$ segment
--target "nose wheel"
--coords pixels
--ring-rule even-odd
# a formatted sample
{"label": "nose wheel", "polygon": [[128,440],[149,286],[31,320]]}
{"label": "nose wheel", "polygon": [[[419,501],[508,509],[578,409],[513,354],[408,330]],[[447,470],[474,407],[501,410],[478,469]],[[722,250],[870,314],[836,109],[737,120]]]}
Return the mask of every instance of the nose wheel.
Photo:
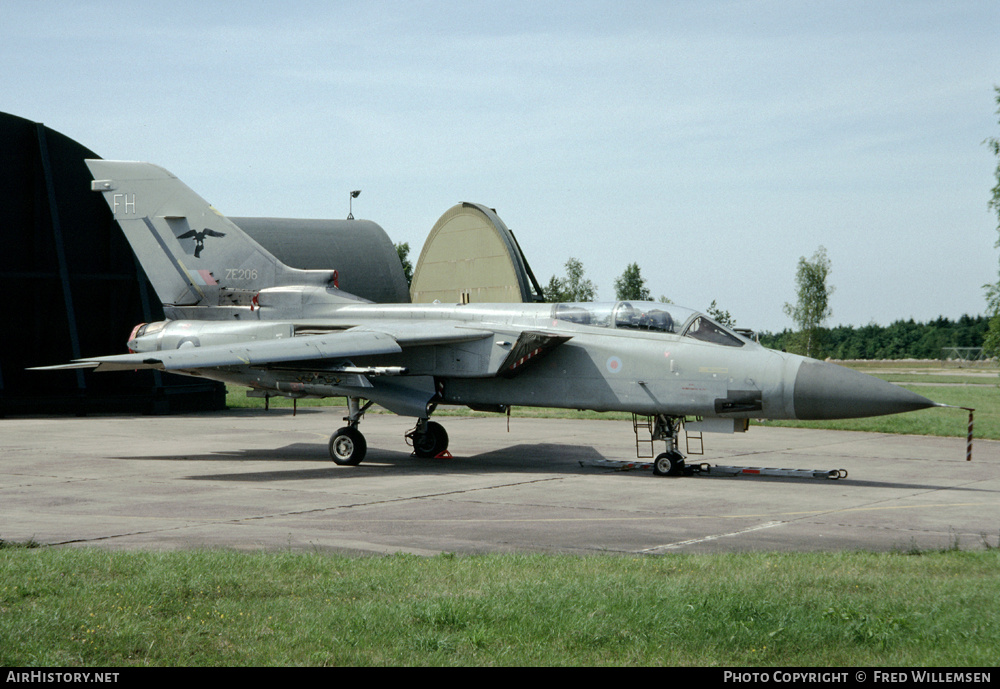
{"label": "nose wheel", "polygon": [[685,461],[683,455],[675,449],[658,455],[654,461],[652,469],[654,475],[661,476],[680,476],[685,474]]}

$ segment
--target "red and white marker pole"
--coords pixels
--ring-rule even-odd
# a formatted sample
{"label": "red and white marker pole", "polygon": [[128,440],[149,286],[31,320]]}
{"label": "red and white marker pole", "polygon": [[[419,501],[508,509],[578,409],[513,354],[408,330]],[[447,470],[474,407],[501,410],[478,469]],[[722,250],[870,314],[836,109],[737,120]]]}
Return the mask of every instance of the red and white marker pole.
{"label": "red and white marker pole", "polygon": [[961,408],[969,412],[968,430],[967,439],[967,452],[966,461],[971,461],[972,455],[973,427],[973,415],[974,409],[963,407]]}

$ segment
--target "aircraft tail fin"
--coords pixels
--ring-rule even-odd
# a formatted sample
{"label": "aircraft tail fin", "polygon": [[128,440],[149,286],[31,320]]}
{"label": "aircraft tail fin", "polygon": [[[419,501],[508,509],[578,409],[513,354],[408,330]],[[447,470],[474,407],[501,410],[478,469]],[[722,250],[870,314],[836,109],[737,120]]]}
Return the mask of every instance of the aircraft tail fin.
{"label": "aircraft tail fin", "polygon": [[335,286],[335,271],[301,270],[286,266],[172,174],[159,166],[143,162],[86,160],[93,177],[92,190],[101,192],[144,269],[164,306],[218,306],[251,305],[255,295],[265,288],[288,286]]}

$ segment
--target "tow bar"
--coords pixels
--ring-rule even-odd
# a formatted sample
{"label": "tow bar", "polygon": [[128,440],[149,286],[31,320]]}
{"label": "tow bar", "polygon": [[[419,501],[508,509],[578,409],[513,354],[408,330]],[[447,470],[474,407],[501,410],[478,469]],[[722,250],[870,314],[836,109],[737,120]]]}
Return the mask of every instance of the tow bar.
{"label": "tow bar", "polygon": [[[848,473],[845,469],[823,470],[781,468],[714,465],[704,463],[686,465],[683,472],[685,476],[724,476],[731,477],[740,476],[809,478],[836,480],[848,477]],[[650,462],[602,460],[580,461],[580,466],[596,466],[604,468],[610,468],[618,471],[641,470],[651,470],[654,464]]]}

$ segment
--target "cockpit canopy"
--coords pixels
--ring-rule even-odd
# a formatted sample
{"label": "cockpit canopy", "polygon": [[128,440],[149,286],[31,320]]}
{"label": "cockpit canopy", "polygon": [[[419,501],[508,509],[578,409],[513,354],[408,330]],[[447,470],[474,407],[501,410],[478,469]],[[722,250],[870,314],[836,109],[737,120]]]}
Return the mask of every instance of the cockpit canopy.
{"label": "cockpit canopy", "polygon": [[671,304],[655,302],[632,302],[622,301],[613,304],[585,302],[555,304],[553,314],[555,319],[591,326],[674,334],[720,345],[739,347],[745,344],[746,340],[710,319],[705,315],[693,310]]}

